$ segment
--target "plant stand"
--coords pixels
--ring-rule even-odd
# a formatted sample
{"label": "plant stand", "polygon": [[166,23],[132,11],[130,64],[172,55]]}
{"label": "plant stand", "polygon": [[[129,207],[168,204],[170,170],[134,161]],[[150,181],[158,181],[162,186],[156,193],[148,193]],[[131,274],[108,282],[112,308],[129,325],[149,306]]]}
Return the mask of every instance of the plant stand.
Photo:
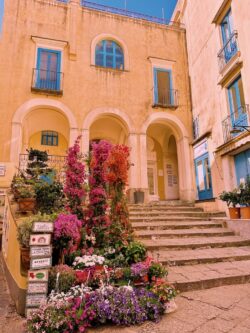
{"label": "plant stand", "polygon": [[144,202],[144,192],[142,191],[135,191],[134,194],[134,203],[137,204],[143,204]]}

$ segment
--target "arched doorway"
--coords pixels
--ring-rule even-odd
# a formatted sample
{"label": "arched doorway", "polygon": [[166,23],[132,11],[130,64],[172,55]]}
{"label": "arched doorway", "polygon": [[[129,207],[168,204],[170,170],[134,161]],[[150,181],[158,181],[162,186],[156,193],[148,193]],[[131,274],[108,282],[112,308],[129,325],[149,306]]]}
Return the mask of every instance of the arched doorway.
{"label": "arched doorway", "polygon": [[91,141],[100,140],[106,140],[114,144],[127,144],[128,136],[128,132],[126,127],[122,120],[117,117],[110,115],[103,115],[101,116],[100,116],[92,123],[90,127],[89,137],[90,143]]}
{"label": "arched doorway", "polygon": [[[178,199],[186,201],[191,201],[195,200],[195,188],[192,159],[191,156],[192,152],[191,139],[189,139],[189,132],[179,117],[171,113],[161,112],[155,112],[148,116],[141,128],[140,139],[140,188],[145,189],[145,192],[149,194],[148,200],[169,200]],[[149,195],[152,178],[156,184],[156,190],[153,195]],[[154,164],[154,171],[147,168]]]}
{"label": "arched doorway", "polygon": [[148,127],[147,134],[147,171],[149,199],[149,201],[158,200],[170,200],[179,199],[179,187],[178,166],[177,149],[175,137],[173,131],[170,126],[159,123],[153,123]]}

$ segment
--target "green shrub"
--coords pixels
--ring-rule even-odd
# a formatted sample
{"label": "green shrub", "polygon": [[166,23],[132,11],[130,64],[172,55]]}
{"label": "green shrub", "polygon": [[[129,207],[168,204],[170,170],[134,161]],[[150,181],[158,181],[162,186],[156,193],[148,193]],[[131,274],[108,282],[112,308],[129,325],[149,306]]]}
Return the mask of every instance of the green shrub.
{"label": "green shrub", "polygon": [[42,182],[38,182],[35,186],[35,189],[37,205],[37,209],[42,213],[50,214],[56,211],[60,210],[63,204],[63,187],[61,183],[59,182],[54,182],[51,184],[46,183],[48,182],[40,181]]}
{"label": "green shrub", "polygon": [[[66,265],[57,265],[59,266],[55,266],[50,270],[49,277],[49,281],[48,285],[49,293],[53,290],[60,292],[66,292],[75,284],[76,280],[75,271],[70,267]],[[57,275],[58,277],[58,286],[57,283]]]}
{"label": "green shrub", "polygon": [[126,258],[127,263],[130,264],[140,262],[145,260],[146,256],[146,249],[144,245],[140,243],[135,241],[136,242],[131,242],[125,249],[124,253]]}

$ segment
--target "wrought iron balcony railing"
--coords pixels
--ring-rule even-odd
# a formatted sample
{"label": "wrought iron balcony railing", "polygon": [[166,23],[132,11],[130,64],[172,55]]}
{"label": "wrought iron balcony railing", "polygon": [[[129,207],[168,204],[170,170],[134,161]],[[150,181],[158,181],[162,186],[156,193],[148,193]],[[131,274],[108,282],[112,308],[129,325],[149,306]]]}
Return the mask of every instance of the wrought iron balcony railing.
{"label": "wrought iron balcony railing", "polygon": [[228,40],[220,51],[219,51],[218,56],[219,68],[221,72],[225,66],[230,60],[238,51],[239,50],[238,43],[238,35],[237,31],[233,31],[233,32]]}
{"label": "wrought iron balcony railing", "polygon": [[243,132],[246,131],[250,124],[250,120],[249,105],[243,105],[239,108],[238,108],[236,112],[230,114],[227,118],[222,121],[223,133],[224,138],[224,142],[227,142]]}
{"label": "wrought iron balcony railing", "polygon": [[171,90],[167,90],[162,93],[163,92],[159,93],[159,92],[155,94],[153,106],[158,106],[168,108],[166,107],[174,108],[178,107],[179,103],[178,98],[178,90],[172,89]]}
{"label": "wrought iron balcony railing", "polygon": [[148,15],[135,12],[124,9],[118,8],[113,7],[99,4],[83,0],[81,0],[81,5],[84,7],[97,10],[99,11],[112,13],[138,19],[140,19],[164,25],[170,25],[174,26],[183,27],[183,25],[179,23],[175,22],[162,18],[160,18]]}
{"label": "wrought iron balcony railing", "polygon": [[32,82],[32,88],[31,86],[32,91],[43,92],[50,94],[62,95],[63,91],[63,74],[62,72],[58,72],[46,70],[38,69],[33,69]]}
{"label": "wrought iron balcony railing", "polygon": [[[64,173],[65,166],[66,160],[66,156],[48,155],[48,161],[45,162],[49,168],[53,169],[57,171],[57,173],[61,174]],[[23,172],[27,169],[29,161],[29,155],[27,154],[20,154],[19,157],[19,170]]]}

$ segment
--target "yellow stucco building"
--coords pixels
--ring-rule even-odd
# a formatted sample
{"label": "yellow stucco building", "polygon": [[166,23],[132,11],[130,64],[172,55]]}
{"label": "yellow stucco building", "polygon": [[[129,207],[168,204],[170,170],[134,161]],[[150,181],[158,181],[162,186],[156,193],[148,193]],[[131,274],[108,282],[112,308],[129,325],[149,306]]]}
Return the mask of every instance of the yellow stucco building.
{"label": "yellow stucco building", "polygon": [[0,108],[1,112],[0,135],[0,164],[1,168],[0,187],[8,185],[14,172],[30,147],[47,150],[52,159],[56,156],[64,156],[67,149],[80,134],[82,152],[88,152],[90,140],[106,139],[114,143],[128,144],[131,148],[131,161],[134,165],[131,169],[129,183],[131,199],[134,189],[144,190],[146,200],[195,200],[195,178],[192,151],[193,134],[185,30],[182,24],[171,23],[167,24],[160,20],[156,21],[149,17],[135,16],[119,11],[115,13],[100,6],[83,5],[80,0],[59,1],[53,0],[13,0],[5,2],[3,26],[0,42]]}

